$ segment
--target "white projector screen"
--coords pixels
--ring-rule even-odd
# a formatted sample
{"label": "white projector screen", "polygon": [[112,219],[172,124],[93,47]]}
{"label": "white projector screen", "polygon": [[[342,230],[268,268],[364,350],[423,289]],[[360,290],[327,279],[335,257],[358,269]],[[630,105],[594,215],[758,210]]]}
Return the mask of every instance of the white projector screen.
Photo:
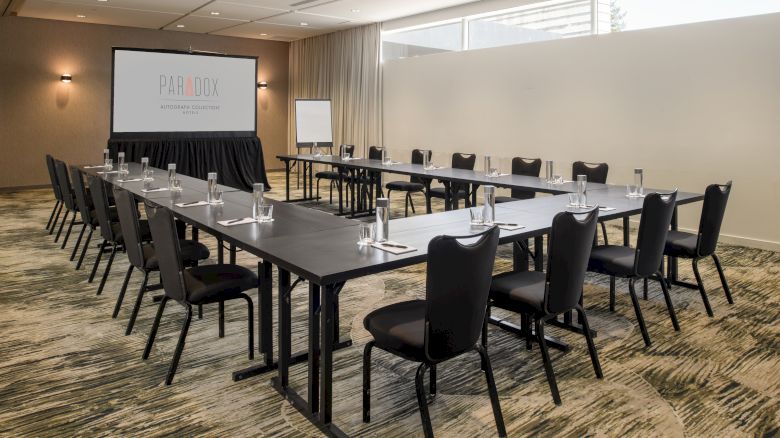
{"label": "white projector screen", "polygon": [[113,56],[112,134],[143,133],[240,133],[256,135],[257,58],[178,52],[114,48]]}
{"label": "white projector screen", "polygon": [[296,125],[296,142],[299,147],[307,147],[314,143],[317,143],[322,146],[332,146],[332,133],[331,100],[296,99],[295,103]]}

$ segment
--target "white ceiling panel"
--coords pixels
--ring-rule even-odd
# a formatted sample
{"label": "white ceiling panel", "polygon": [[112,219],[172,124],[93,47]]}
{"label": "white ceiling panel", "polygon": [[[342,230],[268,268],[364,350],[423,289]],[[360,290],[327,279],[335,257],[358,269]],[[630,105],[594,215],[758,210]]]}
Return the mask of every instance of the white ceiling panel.
{"label": "white ceiling panel", "polygon": [[[78,22],[147,28],[159,28],[179,18],[181,14],[154,12],[108,7],[91,6],[91,7],[53,2],[42,0],[27,0],[19,14],[20,16]],[[78,16],[85,15],[84,19]]]}
{"label": "white ceiling panel", "polygon": [[[338,26],[349,22],[350,20],[339,17],[333,17],[297,12],[293,12],[264,19],[258,21],[266,23],[299,27],[305,27],[326,29],[330,27]],[[307,23],[306,27],[300,23]]]}
{"label": "white ceiling panel", "polygon": [[458,5],[473,2],[473,0],[355,0],[340,0],[314,6],[298,8],[303,12],[348,18],[356,21],[379,22]]}
{"label": "white ceiling panel", "polygon": [[248,22],[245,20],[237,20],[189,15],[174,22],[164,28],[166,30],[182,31],[186,32],[203,33],[209,33]]}
{"label": "white ceiling panel", "polygon": [[213,34],[219,35],[260,39],[290,40],[291,38],[298,39],[316,35],[323,32],[320,30],[311,28],[290,26],[277,25],[261,22],[251,22],[221,31],[214,32]]}
{"label": "white ceiling panel", "polygon": [[[106,1],[90,0],[47,0],[52,2],[84,6],[107,7],[111,7],[127,9],[185,14],[208,3],[208,0],[110,0]],[[33,0],[27,0],[26,3],[36,2]]]}
{"label": "white ceiling panel", "polygon": [[206,17],[214,17],[214,13],[218,13],[217,17],[229,19],[238,19],[246,21],[253,21],[288,12],[286,9],[278,9],[238,3],[231,1],[216,1],[192,13],[192,15]]}

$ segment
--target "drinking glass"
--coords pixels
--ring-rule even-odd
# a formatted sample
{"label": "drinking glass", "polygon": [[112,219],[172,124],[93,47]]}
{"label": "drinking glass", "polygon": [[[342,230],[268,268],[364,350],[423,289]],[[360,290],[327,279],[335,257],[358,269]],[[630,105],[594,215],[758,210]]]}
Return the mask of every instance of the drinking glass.
{"label": "drinking glass", "polygon": [[108,149],[104,149],[103,152],[104,161],[104,166],[108,167],[109,165],[110,154],[110,150]]}
{"label": "drinking glass", "polygon": [[217,189],[217,172],[209,172],[207,175],[207,202],[212,203],[217,203],[215,197]]}
{"label": "drinking glass", "polygon": [[178,192],[182,191],[181,181],[177,179],[173,179],[171,182],[169,190],[173,192]]}
{"label": "drinking glass", "polygon": [[641,168],[635,168],[634,171],[634,184],[636,187],[636,196],[640,196],[639,197],[643,196],[643,169]]}
{"label": "drinking glass", "polygon": [[374,225],[370,223],[361,223],[359,227],[359,235],[358,246],[364,246],[369,245],[373,243],[374,235]]}
{"label": "drinking glass", "polygon": [[[269,203],[267,204],[262,204],[259,208],[260,213],[259,220],[260,223],[270,222],[274,219],[272,218],[273,210],[273,204]],[[219,192],[219,193],[221,197],[221,192]]]}
{"label": "drinking glass", "polygon": [[119,174],[121,175],[125,175],[129,174],[129,168],[127,163],[120,163],[118,166]]}
{"label": "drinking glass", "polygon": [[577,193],[569,193],[568,195],[569,201],[569,205],[567,206],[573,207],[577,207],[579,203],[579,197]]}
{"label": "drinking glass", "polygon": [[107,171],[111,171],[113,168],[113,160],[110,158],[109,158],[105,160],[105,170]]}
{"label": "drinking glass", "polygon": [[346,151],[343,155],[343,159],[345,160],[349,160],[351,158],[351,154],[347,152]]}
{"label": "drinking glass", "polygon": [[264,204],[264,183],[253,183],[253,198],[252,215],[253,219],[257,219],[260,215],[259,211],[259,207]]}
{"label": "drinking glass", "polygon": [[563,177],[560,175],[553,175],[552,181],[550,181],[554,184],[562,184],[563,182]]}
{"label": "drinking glass", "polygon": [[176,164],[174,163],[169,163],[168,166],[168,177],[169,187],[172,186],[173,182],[176,178]]}
{"label": "drinking glass", "polygon": [[626,187],[626,196],[630,198],[636,198],[637,196],[637,186],[631,184],[627,184]]}
{"label": "drinking glass", "polygon": [[476,207],[474,208],[470,208],[470,224],[473,225],[483,225],[484,221],[483,220],[483,208],[481,207]]}
{"label": "drinking glass", "polygon": [[118,155],[118,165],[121,167],[125,162],[125,153],[123,152],[119,152]]}

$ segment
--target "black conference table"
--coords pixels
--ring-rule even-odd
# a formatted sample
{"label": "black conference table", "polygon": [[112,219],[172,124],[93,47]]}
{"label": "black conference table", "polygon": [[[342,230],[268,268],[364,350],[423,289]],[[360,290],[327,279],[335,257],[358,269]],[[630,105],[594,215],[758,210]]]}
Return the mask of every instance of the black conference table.
{"label": "black conference table", "polygon": [[[313,195],[313,164],[323,164],[337,166],[347,170],[350,179],[357,179],[358,172],[363,171],[369,176],[381,173],[392,173],[402,175],[419,177],[424,183],[426,192],[430,189],[431,182],[435,179],[441,181],[445,188],[445,210],[458,209],[458,199],[450,195],[464,186],[472,185],[476,187],[483,185],[491,185],[502,188],[522,188],[539,193],[560,194],[576,192],[576,182],[568,181],[561,184],[548,183],[543,178],[520,175],[506,174],[494,177],[488,176],[482,171],[442,167],[426,170],[422,165],[406,163],[383,164],[381,160],[361,158],[352,158],[347,161],[336,155],[323,155],[299,154],[297,155],[278,155],[277,158],[285,163],[286,187],[286,201],[291,202],[317,200]],[[304,176],[303,198],[290,199],[290,181],[291,163],[299,161],[310,165],[303,166]],[[352,216],[356,215],[354,188],[353,184],[350,203]],[[606,188],[606,184],[588,183],[588,191]],[[341,190],[339,190],[339,213],[344,214]],[[426,196],[426,212],[431,213],[430,198]],[[344,177],[337,182],[342,186]]]}
{"label": "black conference table", "polygon": [[[260,272],[260,351],[265,354],[265,364],[234,372],[235,381],[276,368],[277,374],[272,380],[274,386],[297,410],[328,435],[345,436],[333,421],[333,352],[352,341],[339,339],[339,295],[347,281],[427,261],[427,244],[437,235],[470,235],[485,228],[470,226],[468,210],[455,210],[429,215],[391,220],[390,225],[391,240],[417,248],[414,252],[396,255],[371,247],[360,248],[356,244],[360,222],[274,200],[274,222],[226,227],[217,224],[217,220],[245,217],[250,213],[251,194],[238,191],[224,192],[224,205],[180,208],[173,204],[205,199],[205,182],[201,180],[183,180],[181,193],[162,192],[142,193],[143,183],[118,183],[114,175],[105,175],[106,181],[132,191],[137,197],[170,208],[176,217],[262,259],[257,265]],[[543,236],[549,233],[554,215],[567,209],[568,196],[551,196],[496,205],[496,220],[522,224],[524,228],[511,231],[500,230],[500,244],[535,238],[539,252]],[[643,199],[626,199],[624,187],[603,185],[594,191],[588,186],[589,202],[615,208],[610,211],[600,211],[600,219],[606,220],[630,217],[641,213]],[[306,352],[293,354],[291,346],[291,302],[293,289],[302,280],[308,280],[308,347]],[[274,363],[271,333],[272,265],[278,267],[279,361]],[[305,399],[289,386],[289,366],[304,361],[308,364],[307,395]],[[702,201],[703,195],[680,192],[677,199],[678,205]],[[130,165],[130,175],[141,173],[139,165]],[[557,324],[576,330],[573,322],[565,320]],[[513,331],[501,321],[491,321],[503,328]],[[536,268],[541,268],[541,257],[537,257]],[[95,174],[93,169],[83,169],[87,173]],[[292,282],[293,274],[299,278]]]}

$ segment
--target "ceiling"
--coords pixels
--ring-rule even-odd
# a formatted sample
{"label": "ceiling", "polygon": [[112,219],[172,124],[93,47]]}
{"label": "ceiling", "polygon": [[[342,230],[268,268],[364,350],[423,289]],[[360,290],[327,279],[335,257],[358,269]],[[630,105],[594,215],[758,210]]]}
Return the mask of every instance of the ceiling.
{"label": "ceiling", "polygon": [[380,22],[471,2],[475,0],[12,0],[3,14],[38,18],[134,27],[284,41],[290,41],[376,22]]}

